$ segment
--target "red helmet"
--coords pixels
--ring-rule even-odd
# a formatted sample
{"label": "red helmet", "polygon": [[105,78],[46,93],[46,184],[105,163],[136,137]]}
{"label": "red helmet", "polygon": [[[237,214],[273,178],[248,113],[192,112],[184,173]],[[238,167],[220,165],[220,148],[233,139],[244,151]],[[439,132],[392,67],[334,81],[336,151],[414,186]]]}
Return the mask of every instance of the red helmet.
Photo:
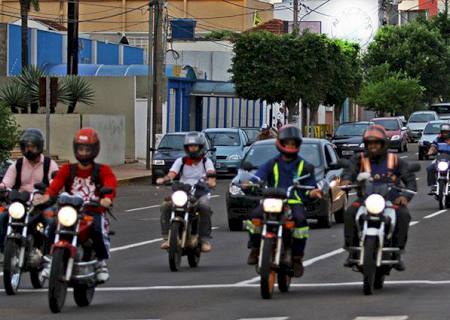
{"label": "red helmet", "polygon": [[[100,149],[100,142],[98,134],[94,129],[90,128],[82,128],[77,132],[73,141],[73,146],[75,157],[80,163],[84,164],[88,164],[94,161],[94,159],[98,156]],[[81,145],[90,147],[90,154],[86,155],[80,155],[78,150]]]}
{"label": "red helmet", "polygon": [[[301,133],[299,129],[293,125],[284,125],[279,129],[276,144],[277,149],[283,154],[288,155],[297,155],[299,151],[302,141]],[[294,140],[298,143],[295,148],[289,148],[284,145],[285,140]]]}
{"label": "red helmet", "polygon": [[371,141],[379,141],[385,143],[389,140],[386,131],[384,127],[380,125],[372,125],[368,127],[364,133],[363,139],[365,143]]}

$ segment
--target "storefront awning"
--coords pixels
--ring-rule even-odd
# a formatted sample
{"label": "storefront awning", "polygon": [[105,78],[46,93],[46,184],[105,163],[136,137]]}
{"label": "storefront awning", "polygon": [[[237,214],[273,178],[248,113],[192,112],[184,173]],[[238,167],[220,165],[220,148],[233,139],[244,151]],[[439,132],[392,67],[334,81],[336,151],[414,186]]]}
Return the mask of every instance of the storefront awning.
{"label": "storefront awning", "polygon": [[234,84],[230,82],[208,81],[198,81],[192,86],[191,96],[199,96],[220,97],[237,97]]}

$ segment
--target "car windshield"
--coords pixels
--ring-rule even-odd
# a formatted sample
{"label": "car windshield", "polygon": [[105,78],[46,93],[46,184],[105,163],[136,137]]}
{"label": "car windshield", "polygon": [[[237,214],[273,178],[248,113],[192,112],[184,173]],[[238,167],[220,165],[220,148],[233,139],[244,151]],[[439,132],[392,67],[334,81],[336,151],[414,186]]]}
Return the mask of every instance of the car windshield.
{"label": "car windshield", "polygon": [[343,124],[338,127],[336,131],[335,136],[362,136],[365,130],[367,129],[368,125],[366,124]]}
{"label": "car windshield", "polygon": [[240,144],[240,138],[238,133],[236,132],[220,132],[214,131],[216,132],[208,132],[207,134],[209,138],[214,146],[239,146]]}
{"label": "car windshield", "polygon": [[435,118],[433,114],[427,113],[417,113],[419,114],[414,114],[410,117],[409,122],[428,122],[434,120],[435,120]]}
{"label": "car windshield", "polygon": [[182,150],[184,149],[184,135],[165,135],[162,139],[158,147],[158,149]]}
{"label": "car windshield", "polygon": [[424,130],[424,134],[439,134],[440,132],[440,128],[442,124],[443,123],[428,123]]}
{"label": "car windshield", "polygon": [[385,119],[381,119],[377,120],[373,120],[374,123],[382,126],[388,131],[395,131],[400,129],[399,124],[397,120]]}
{"label": "car windshield", "polygon": [[445,104],[447,105],[431,105],[429,109],[438,113],[438,114],[445,113],[450,113],[450,103],[449,105]]}
{"label": "car windshield", "polygon": [[[258,167],[274,157],[279,154],[279,152],[274,144],[258,144],[260,145],[255,145],[249,150],[244,158],[242,163],[247,162],[251,163],[251,166]],[[319,143],[304,143],[301,147],[299,154],[307,161],[315,166],[316,168],[321,166],[320,147]]]}
{"label": "car windshield", "polygon": [[247,135],[249,139],[249,141],[255,141],[259,132],[259,130],[255,128],[249,128],[247,129],[243,129]]}

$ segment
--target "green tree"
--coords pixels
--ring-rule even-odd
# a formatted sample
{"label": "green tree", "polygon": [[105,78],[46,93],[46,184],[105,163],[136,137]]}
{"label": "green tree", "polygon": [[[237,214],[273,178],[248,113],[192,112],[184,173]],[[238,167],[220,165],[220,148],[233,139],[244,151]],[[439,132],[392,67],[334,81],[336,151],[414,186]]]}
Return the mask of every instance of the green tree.
{"label": "green tree", "polygon": [[446,45],[438,31],[434,28],[430,28],[427,23],[418,21],[399,26],[388,26],[381,29],[376,35],[374,40],[369,47],[367,53],[364,57],[364,65],[367,68],[388,63],[391,72],[399,72],[413,79],[417,79],[425,89],[423,97],[427,103],[431,103],[443,97],[448,97],[450,90],[450,49]]}
{"label": "green tree", "polygon": [[90,84],[85,78],[78,76],[71,75],[61,79],[61,83],[59,87],[59,100],[68,106],[67,113],[73,113],[75,110],[78,103],[83,103],[87,105],[93,105],[94,103],[95,93]]}
{"label": "green tree", "polygon": [[17,125],[13,116],[10,109],[6,106],[0,103],[0,162],[6,160],[10,155],[11,150],[14,148],[18,140],[18,134]]}

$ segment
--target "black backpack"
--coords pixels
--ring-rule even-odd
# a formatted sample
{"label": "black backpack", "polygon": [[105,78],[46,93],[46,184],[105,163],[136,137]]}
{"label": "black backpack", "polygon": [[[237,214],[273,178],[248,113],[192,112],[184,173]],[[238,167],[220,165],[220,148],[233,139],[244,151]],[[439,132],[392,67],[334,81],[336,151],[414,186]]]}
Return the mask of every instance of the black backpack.
{"label": "black backpack", "polygon": [[[70,175],[65,185],[65,191],[70,194],[72,186],[74,180],[76,176],[77,168],[78,164],[70,164]],[[100,169],[101,165],[94,162],[94,166],[92,176],[92,181],[94,182],[97,193],[98,192],[102,186],[101,184],[100,177]]]}
{"label": "black backpack", "polygon": [[[16,162],[15,164],[16,170],[16,176],[15,183],[12,189],[17,190],[19,190],[21,186],[21,176],[23,164],[23,158],[19,158]],[[52,159],[48,157],[44,157],[44,170],[42,183],[43,183],[47,186],[49,186],[49,181],[48,177],[50,168],[51,160]]]}

